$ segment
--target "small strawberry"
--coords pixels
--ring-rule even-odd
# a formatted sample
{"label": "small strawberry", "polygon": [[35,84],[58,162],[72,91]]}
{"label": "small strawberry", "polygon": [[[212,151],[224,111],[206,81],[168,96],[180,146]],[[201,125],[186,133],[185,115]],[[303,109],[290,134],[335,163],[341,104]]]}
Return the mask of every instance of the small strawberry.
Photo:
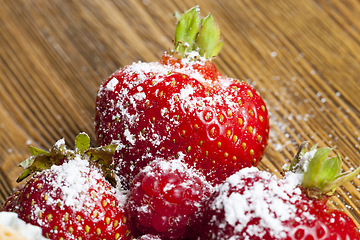
{"label": "small strawberry", "polygon": [[159,235],[162,239],[185,239],[199,231],[198,227],[202,222],[204,201],[209,198],[212,192],[212,188],[206,181],[202,175],[179,160],[170,160],[156,159],[138,173],[134,180],[130,190],[131,195],[128,201],[127,206],[128,211],[135,222],[139,230],[144,233]]}
{"label": "small strawberry", "polygon": [[191,9],[180,18],[175,31],[175,50],[165,53],[159,63],[134,63],[115,72],[102,84],[97,95],[96,103],[95,126],[99,144],[109,144],[114,140],[118,140],[119,150],[115,156],[115,168],[119,176],[124,177],[124,182],[128,184],[135,175],[153,159],[157,157],[172,157],[182,153],[186,154],[184,161],[202,171],[208,180],[214,183],[219,183],[238,170],[245,167],[256,166],[263,155],[267,144],[269,129],[268,115],[266,105],[255,89],[244,82],[220,75],[211,60],[220,50],[222,43],[219,39],[219,29],[211,15],[203,19],[199,19],[199,9],[196,7]]}
{"label": "small strawberry", "polygon": [[[16,212],[22,220],[42,228],[43,236],[52,239],[130,239],[137,236],[137,232],[127,221],[124,208],[125,200],[125,195],[110,184],[104,175],[110,172],[104,168],[98,167],[98,163],[110,163],[117,145],[110,145],[94,149],[89,147],[90,143],[89,137],[84,133],[78,135],[76,139],[76,151],[71,151],[66,148],[63,140],[58,141],[49,152],[31,147],[29,148],[33,156],[25,161],[20,165],[26,169],[18,180],[22,180],[33,172],[34,174],[24,187],[9,198],[1,210]],[[109,175],[108,179],[116,180]]]}
{"label": "small strawberry", "polygon": [[360,234],[354,222],[345,214],[338,210],[330,209],[326,204],[328,197],[338,185],[350,180],[360,172],[360,168],[352,172],[340,173],[341,167],[340,157],[327,158],[330,149],[326,148],[316,150],[314,147],[310,152],[306,152],[306,144],[301,147],[290,169],[295,172],[288,172],[283,179],[279,180],[269,173],[260,171],[256,168],[246,168],[229,177],[224,184],[219,187],[209,202],[207,216],[208,221],[201,239],[217,239],[288,240],[351,240],[360,240]]}

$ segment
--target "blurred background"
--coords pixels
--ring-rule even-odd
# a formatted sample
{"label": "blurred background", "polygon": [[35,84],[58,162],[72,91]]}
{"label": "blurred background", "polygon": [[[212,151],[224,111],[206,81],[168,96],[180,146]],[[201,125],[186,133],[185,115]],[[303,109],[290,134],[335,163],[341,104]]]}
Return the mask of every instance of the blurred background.
{"label": "blurred background", "polygon": [[[328,146],[334,149],[332,155],[338,153],[344,158],[343,170],[347,171],[360,165],[360,2],[355,0],[276,0],[241,0],[237,1],[207,0],[200,1],[122,0],[2,0],[0,10],[0,206],[18,185],[14,182],[22,170],[16,165],[30,156],[26,147],[31,145],[48,150],[57,139],[64,138],[69,147],[73,147],[75,136],[80,132],[87,132],[92,140],[92,145],[96,146],[93,122],[96,93],[101,83],[113,72],[119,68],[137,61],[158,61],[164,51],[171,49],[176,20],[173,15],[176,10],[181,13],[199,4],[203,18],[210,12],[220,27],[225,44],[219,55],[214,61],[222,74],[243,80],[253,85],[263,97],[269,110],[271,127],[269,144],[259,168],[280,176],[281,167],[291,159],[302,141],[310,141],[310,147],[318,142],[320,147]],[[341,209],[360,222],[359,193],[360,180],[357,178],[338,189],[331,203],[332,207]]]}

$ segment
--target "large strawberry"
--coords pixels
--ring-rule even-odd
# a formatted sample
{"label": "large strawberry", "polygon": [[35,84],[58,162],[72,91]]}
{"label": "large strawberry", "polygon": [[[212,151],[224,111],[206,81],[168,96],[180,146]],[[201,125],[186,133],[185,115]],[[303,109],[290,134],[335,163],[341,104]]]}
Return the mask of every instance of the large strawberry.
{"label": "large strawberry", "polygon": [[289,172],[280,180],[269,173],[260,171],[256,168],[246,168],[229,177],[224,184],[219,187],[208,206],[208,222],[201,239],[224,239],[281,240],[360,240],[360,234],[354,222],[344,213],[338,210],[330,209],[326,204],[328,197],[338,185],[350,180],[360,172],[360,167],[353,172],[341,173],[341,161],[339,157],[327,158],[330,149],[313,149],[309,152],[305,152],[306,147],[297,154]]}
{"label": "large strawberry", "polygon": [[203,19],[199,19],[199,9],[196,7],[191,9],[180,18],[175,31],[175,49],[164,54],[160,62],[156,63],[148,63],[138,62],[120,69],[114,73],[102,84],[97,95],[96,104],[95,127],[99,144],[108,144],[114,140],[118,140],[119,150],[115,157],[115,167],[118,175],[124,177],[124,182],[129,183],[133,178],[148,162],[157,157],[171,157],[182,153],[186,154],[184,160],[204,173],[207,179],[214,183],[219,183],[238,170],[245,167],[256,166],[264,153],[268,138],[269,130],[268,115],[266,105],[255,89],[244,82],[221,75],[211,61],[221,48],[223,42],[219,40],[219,29],[210,15]]}
{"label": "large strawberry", "polygon": [[[99,163],[110,163],[116,146],[110,145],[95,149],[89,148],[90,140],[86,134],[78,134],[76,141],[76,151],[71,151],[66,148],[63,140],[59,140],[49,152],[30,147],[33,156],[21,164],[26,169],[20,177],[19,181],[35,171],[35,173],[22,189],[13,194],[4,205],[2,210],[16,212],[20,219],[37,226],[41,227],[45,237],[52,239],[131,239],[138,236],[136,230],[127,220],[123,206],[126,200],[124,193],[112,186],[106,178],[106,173],[111,173],[104,167],[98,167]],[[113,179],[110,174],[108,179]]]}

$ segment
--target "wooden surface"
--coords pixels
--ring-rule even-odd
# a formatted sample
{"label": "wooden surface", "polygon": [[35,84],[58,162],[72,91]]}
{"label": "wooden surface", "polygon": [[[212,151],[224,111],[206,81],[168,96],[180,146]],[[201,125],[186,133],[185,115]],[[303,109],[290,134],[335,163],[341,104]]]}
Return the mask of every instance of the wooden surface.
{"label": "wooden surface", "polygon": [[[219,25],[225,44],[221,53],[214,61],[223,74],[252,83],[265,99],[270,113],[271,133],[266,155],[259,167],[279,175],[279,170],[296,152],[298,144],[305,140],[324,146],[333,147],[344,159],[343,170],[360,166],[360,2],[355,0],[270,0],[213,1],[107,0],[68,1],[58,0],[2,0],[0,11],[0,206],[16,185],[15,180],[21,171],[17,164],[29,156],[27,149],[28,143],[47,150],[57,139],[64,138],[69,146],[73,146],[75,136],[82,131],[88,132],[95,146],[95,137],[93,127],[94,101],[98,87],[107,76],[117,69],[136,61],[157,61],[164,50],[172,48],[172,37],[175,26],[174,11],[181,12],[199,4],[203,16],[211,12]],[[359,191],[360,180],[356,178],[353,182],[349,183],[338,189],[331,205],[347,212],[360,222],[360,195]]]}

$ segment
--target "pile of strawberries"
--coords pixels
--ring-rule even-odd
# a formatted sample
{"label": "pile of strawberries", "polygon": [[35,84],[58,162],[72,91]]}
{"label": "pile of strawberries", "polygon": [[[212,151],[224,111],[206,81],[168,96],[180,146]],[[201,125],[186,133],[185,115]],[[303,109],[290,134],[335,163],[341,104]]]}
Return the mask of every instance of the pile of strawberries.
{"label": "pile of strawberries", "polygon": [[63,139],[58,141],[49,151],[28,147],[32,156],[20,165],[25,169],[18,182],[32,175],[24,187],[12,194],[1,210],[16,212],[21,219],[42,228],[44,236],[50,239],[141,239],[145,240],[176,239],[226,239],[239,240],[282,239],[312,240],[319,239],[360,239],[360,234],[354,222],[342,212],[328,208],[326,204],[329,195],[340,185],[350,180],[360,172],[360,168],[352,172],[341,173],[341,157],[328,157],[330,149],[312,149],[307,152],[307,142],[302,145],[290,166],[286,167],[283,179],[279,179],[267,172],[259,171],[256,167],[264,154],[269,135],[269,121],[266,105],[256,90],[244,82],[221,75],[211,61],[219,52],[223,43],[220,39],[220,32],[211,15],[204,18],[199,18],[199,9],[195,6],[179,18],[175,33],[175,49],[165,53],[159,63],[134,63],[115,72],[101,85],[96,100],[95,130],[100,147],[91,148],[88,135],[82,132],[78,135],[75,142],[75,150],[68,150]]}

